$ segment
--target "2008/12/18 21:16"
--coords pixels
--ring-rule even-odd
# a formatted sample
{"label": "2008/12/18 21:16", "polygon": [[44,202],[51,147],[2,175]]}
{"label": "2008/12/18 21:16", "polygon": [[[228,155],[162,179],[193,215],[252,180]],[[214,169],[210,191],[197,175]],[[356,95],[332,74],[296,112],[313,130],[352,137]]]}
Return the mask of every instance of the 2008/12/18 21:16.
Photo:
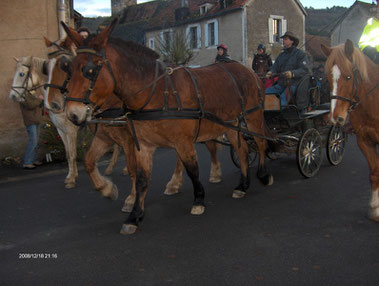
{"label": "2008/12/18 21:16", "polygon": [[56,259],[58,258],[58,254],[56,253],[19,253],[19,259]]}

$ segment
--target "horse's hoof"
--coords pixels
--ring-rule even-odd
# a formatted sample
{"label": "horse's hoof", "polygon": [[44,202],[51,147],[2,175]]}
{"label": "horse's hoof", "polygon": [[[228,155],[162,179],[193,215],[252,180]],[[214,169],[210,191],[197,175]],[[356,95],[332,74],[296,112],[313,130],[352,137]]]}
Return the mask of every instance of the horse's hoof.
{"label": "horse's hoof", "polygon": [[233,198],[238,199],[243,198],[246,194],[246,192],[239,190],[233,190],[232,197]]}
{"label": "horse's hoof", "polygon": [[76,184],[74,183],[66,183],[65,186],[66,189],[71,189],[76,187]]}
{"label": "horse's hoof", "polygon": [[220,183],[222,181],[221,177],[215,176],[214,177],[210,177],[209,180],[210,183]]}
{"label": "horse's hoof", "polygon": [[267,185],[269,186],[273,184],[274,182],[274,180],[273,175],[270,174],[269,180]]}
{"label": "horse's hoof", "polygon": [[177,188],[172,188],[166,187],[165,192],[164,190],[164,195],[168,195],[169,196],[174,195],[179,193],[179,189]]}
{"label": "horse's hoof", "polygon": [[121,211],[125,213],[129,213],[132,212],[133,206],[133,204],[127,203],[125,203],[122,208]]}
{"label": "horse's hoof", "polygon": [[116,185],[114,184],[112,188],[112,190],[109,196],[110,199],[113,200],[117,200],[118,198],[118,189]]}
{"label": "horse's hoof", "polygon": [[203,214],[205,210],[205,206],[201,205],[194,205],[193,207],[192,205],[191,214],[194,215],[201,215]]}
{"label": "horse's hoof", "polygon": [[379,211],[378,211],[379,209],[371,209],[371,211],[370,211],[368,216],[370,220],[372,220],[378,222],[379,222]]}
{"label": "horse's hoof", "polygon": [[133,234],[137,231],[138,227],[138,226],[131,224],[123,224],[123,225],[120,231],[120,234],[125,235]]}

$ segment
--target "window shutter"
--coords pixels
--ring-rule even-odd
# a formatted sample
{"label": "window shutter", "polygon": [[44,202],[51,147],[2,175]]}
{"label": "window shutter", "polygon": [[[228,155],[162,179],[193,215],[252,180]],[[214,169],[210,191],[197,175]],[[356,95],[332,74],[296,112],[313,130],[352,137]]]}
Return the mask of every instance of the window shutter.
{"label": "window shutter", "polygon": [[198,25],[196,31],[197,29],[197,48],[200,49],[201,47],[201,25]]}
{"label": "window shutter", "polygon": [[209,46],[208,39],[208,35],[209,23],[206,23],[204,26],[204,43],[205,47],[208,47]]}
{"label": "window shutter", "polygon": [[283,19],[282,22],[282,27],[281,36],[283,36],[287,30],[287,20]]}
{"label": "window shutter", "polygon": [[270,17],[268,20],[268,29],[269,43],[273,43],[274,42],[273,39],[273,18]]}
{"label": "window shutter", "polygon": [[219,31],[218,26],[218,21],[217,19],[214,23],[214,29],[215,45],[217,46],[219,44],[218,37],[218,29]]}

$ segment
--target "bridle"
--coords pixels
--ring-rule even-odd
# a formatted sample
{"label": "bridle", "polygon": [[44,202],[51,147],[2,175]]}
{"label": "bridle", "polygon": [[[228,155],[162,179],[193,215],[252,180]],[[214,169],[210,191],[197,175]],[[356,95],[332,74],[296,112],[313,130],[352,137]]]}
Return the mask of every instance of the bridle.
{"label": "bridle", "polygon": [[[360,100],[358,94],[358,86],[362,78],[360,73],[357,67],[355,65],[353,68],[353,85],[351,94],[353,94],[352,99],[348,97],[341,96],[334,94],[330,96],[330,99],[334,99],[339,100],[346,102],[350,104],[348,112],[350,112],[356,108],[360,103]],[[349,75],[344,78],[347,80],[351,80],[351,75],[350,77]]]}
{"label": "bridle", "polygon": [[[351,94],[353,94],[352,98],[345,97],[336,95],[334,94],[330,96],[330,99],[334,99],[339,100],[346,102],[350,104],[348,111],[349,114],[352,111],[360,105],[361,101],[358,95],[358,88],[359,84],[362,79],[362,78],[361,74],[356,66],[354,66],[353,69],[353,85]],[[372,93],[379,85],[379,83],[377,83],[374,87],[367,92],[363,97],[365,97]],[[351,76],[346,76],[345,79],[347,80],[351,80]]]}
{"label": "bridle", "polygon": [[[33,64],[28,65],[26,64],[22,64],[22,66],[25,66],[28,70],[25,78],[21,86],[11,86],[11,90],[12,90],[19,95],[20,98],[24,99],[26,98],[26,94],[32,94],[32,92],[44,86],[44,84],[33,86],[33,80],[31,71],[32,65]],[[45,60],[43,67],[43,72],[46,76],[47,74],[47,70],[45,65],[48,63]],[[32,85],[29,89],[28,87],[28,84],[29,80],[31,81]],[[21,93],[17,90],[22,88],[22,92]]]}
{"label": "bridle", "polygon": [[[77,98],[65,96],[65,102],[68,101],[80,102],[84,104],[88,107],[91,104],[95,111],[100,108],[96,103],[90,100],[91,93],[99,75],[104,63],[112,77],[115,86],[116,82],[110,63],[106,57],[105,53],[105,49],[103,49],[98,52],[91,48],[83,47],[79,47],[76,52],[78,54],[88,54],[88,60],[87,64],[82,67],[82,73],[84,77],[90,80],[90,85],[84,97],[85,98]],[[96,65],[93,61],[93,57],[94,55],[98,56],[102,59]]]}

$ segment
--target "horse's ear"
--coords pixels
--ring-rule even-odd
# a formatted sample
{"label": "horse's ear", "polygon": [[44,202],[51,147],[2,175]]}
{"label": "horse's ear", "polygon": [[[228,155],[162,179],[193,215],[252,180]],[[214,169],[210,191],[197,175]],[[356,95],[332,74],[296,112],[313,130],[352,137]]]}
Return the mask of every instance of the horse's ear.
{"label": "horse's ear", "polygon": [[69,27],[62,21],[60,22],[65,31],[70,39],[73,41],[74,45],[76,45],[78,47],[82,45],[83,39],[78,32],[77,32],[73,29]]}
{"label": "horse's ear", "polygon": [[94,44],[96,47],[97,48],[104,48],[110,36],[118,22],[118,18],[115,18],[112,22],[111,24],[98,34],[94,40]]}
{"label": "horse's ear", "polygon": [[13,59],[17,62],[19,62],[19,59],[17,57],[13,57]]}
{"label": "horse's ear", "polygon": [[321,44],[321,48],[323,52],[327,57],[331,54],[332,50],[332,48],[328,47],[323,44]]}
{"label": "horse's ear", "polygon": [[44,36],[43,36],[46,47],[50,47],[52,45],[52,41],[51,41],[47,38]]}
{"label": "horse's ear", "polygon": [[354,47],[352,41],[349,39],[347,39],[345,43],[344,49],[345,53],[345,54],[350,61],[352,61],[352,57],[354,49]]}

